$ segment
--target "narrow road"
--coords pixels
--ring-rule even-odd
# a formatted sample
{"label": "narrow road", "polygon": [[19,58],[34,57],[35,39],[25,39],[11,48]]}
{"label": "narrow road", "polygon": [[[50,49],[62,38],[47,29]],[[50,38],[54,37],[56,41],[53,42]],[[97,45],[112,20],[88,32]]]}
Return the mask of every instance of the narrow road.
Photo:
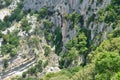
{"label": "narrow road", "polygon": [[2,72],[1,77],[0,75],[1,79],[0,80],[4,80],[4,79],[9,77],[18,75],[22,75],[22,73],[26,71],[33,66],[34,66],[34,65],[36,62],[36,58],[34,57],[33,59],[28,62],[26,62],[26,63],[19,66],[20,67],[15,67],[15,68],[10,70],[6,72]]}

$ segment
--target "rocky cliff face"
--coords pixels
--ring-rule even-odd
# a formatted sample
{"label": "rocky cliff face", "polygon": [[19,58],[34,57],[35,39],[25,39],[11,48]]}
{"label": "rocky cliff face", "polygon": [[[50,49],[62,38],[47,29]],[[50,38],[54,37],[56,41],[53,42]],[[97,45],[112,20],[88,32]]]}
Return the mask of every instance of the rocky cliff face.
{"label": "rocky cliff face", "polygon": [[[50,15],[48,21],[52,21],[54,25],[53,25],[51,30],[50,31],[50,32],[55,31],[56,27],[60,27],[62,34],[63,48],[62,46],[63,51],[65,48],[64,48],[67,42],[72,39],[77,35],[77,28],[70,29],[70,21],[68,21],[65,19],[65,15],[68,14],[75,12],[81,15],[83,18],[82,23],[84,23],[76,26],[79,27],[87,29],[86,31],[87,33],[87,30],[90,31],[89,36],[89,40],[91,40],[95,46],[99,44],[102,40],[106,38],[107,33],[112,30],[112,26],[104,22],[100,22],[97,20],[98,16],[98,14],[97,14],[99,10],[107,6],[111,1],[112,0],[22,0],[20,1],[24,1],[24,9],[29,11],[30,10],[39,11],[41,8],[46,7],[54,14]],[[12,31],[17,30],[19,31],[18,35],[17,34],[15,34],[20,37],[19,41],[20,43],[18,49],[19,49],[17,53],[18,55],[14,58],[10,57],[9,62],[11,65],[5,70],[9,70],[5,74],[2,68],[0,71],[3,71],[4,74],[1,76],[5,77],[12,76],[8,74],[13,73],[15,76],[15,74],[21,72],[21,73],[28,69],[28,67],[32,67],[31,65],[36,63],[35,60],[32,60],[32,63],[30,59],[34,59],[34,54],[40,55],[39,56],[39,57],[44,63],[49,60],[49,65],[45,68],[43,72],[49,72],[49,69],[53,71],[54,71],[53,67],[53,66],[58,68],[59,66],[59,56],[55,54],[55,50],[53,46],[51,48],[51,45],[47,44],[45,37],[43,28],[44,26],[42,22],[44,19],[39,22],[39,20],[37,23],[37,19],[36,14],[32,15],[31,16],[29,12],[18,22],[17,23],[14,19],[13,22],[13,24],[9,26],[10,27],[4,30],[6,31],[2,31],[3,34],[7,34],[8,30],[10,32],[14,32]],[[22,30],[21,23],[24,18],[27,19],[30,24],[31,28],[32,27],[30,31],[28,33]],[[13,0],[11,4],[11,5],[8,6],[9,14],[16,8],[18,0]],[[50,53],[49,57],[47,57],[44,55],[46,46],[50,47]],[[6,15],[4,11],[0,10],[0,15],[1,13],[0,19],[3,20]],[[1,58],[0,63],[1,64],[0,67],[3,67],[3,64],[4,58],[0,57]],[[78,61],[79,62],[83,62],[83,58],[81,54]],[[0,39],[0,47],[2,46],[2,42],[4,41],[1,37]],[[38,49],[37,47],[34,43],[38,41]],[[22,55],[27,56],[24,60]],[[16,70],[16,64],[19,69]],[[25,69],[21,71],[19,70],[23,68]],[[11,72],[11,67],[14,68]],[[23,66],[21,67],[20,65],[22,64]],[[55,71],[60,71],[58,70],[54,69],[56,70]],[[19,10],[22,11],[22,9]],[[57,34],[55,33],[54,33],[55,35]],[[33,54],[32,55],[30,54],[33,53]],[[42,31],[41,29],[42,26]],[[1,54],[1,49],[0,52]],[[74,65],[74,60],[73,63]],[[18,64],[15,63],[17,62]],[[4,17],[3,15],[4,13]]]}
{"label": "rocky cliff face", "polygon": [[[106,28],[107,25],[104,22],[100,23],[96,21],[95,20],[90,22],[89,19],[92,15],[94,15],[96,19],[97,17],[97,12],[102,8],[106,7],[111,1],[112,0],[100,0],[102,1],[96,0],[24,0],[24,9],[28,10],[32,9],[30,10],[37,10],[37,12],[40,8],[44,7],[48,7],[50,9],[48,10],[56,11],[54,15],[51,18],[51,19],[56,26],[61,26],[62,30],[63,39],[63,43],[66,44],[67,41],[71,39],[77,34],[75,29],[74,28],[71,32],[69,29],[69,22],[68,22],[62,17],[66,14],[68,14],[74,12],[74,11],[78,13],[83,16],[84,20],[84,24],[80,26],[86,28],[91,31],[91,40],[92,40],[96,43],[95,45],[99,43],[99,42],[105,38],[106,38],[106,33],[112,30],[110,29],[112,28]],[[95,36],[100,33],[101,31],[102,33],[103,34],[99,37]],[[65,37],[68,35],[69,35],[69,39]]]}

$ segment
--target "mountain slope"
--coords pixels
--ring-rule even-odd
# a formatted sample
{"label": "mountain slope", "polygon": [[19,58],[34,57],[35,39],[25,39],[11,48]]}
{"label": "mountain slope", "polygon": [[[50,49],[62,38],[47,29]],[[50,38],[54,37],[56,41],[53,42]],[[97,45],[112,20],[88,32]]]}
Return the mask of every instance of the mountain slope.
{"label": "mountain slope", "polygon": [[[89,80],[101,80],[108,79],[108,80],[112,79],[119,80],[119,65],[119,58],[120,60],[119,53],[119,15],[119,0],[22,0],[18,1],[14,0],[10,0],[9,4],[2,7],[0,11],[2,16],[0,18],[1,19],[0,24],[0,44],[1,48],[0,65],[0,76],[2,80],[10,80],[8,79],[15,80],[26,80],[30,78],[33,80],[37,79],[50,80],[57,80],[55,79],[62,80],[83,80],[81,79]],[[56,73],[48,73],[50,72],[58,72]],[[19,77],[14,77],[18,75]],[[8,11],[7,13],[6,8]]]}

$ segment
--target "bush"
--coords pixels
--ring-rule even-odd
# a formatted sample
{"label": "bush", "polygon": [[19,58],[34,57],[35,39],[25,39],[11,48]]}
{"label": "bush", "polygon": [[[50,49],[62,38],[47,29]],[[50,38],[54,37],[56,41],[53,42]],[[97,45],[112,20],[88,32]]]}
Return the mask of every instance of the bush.
{"label": "bush", "polygon": [[23,19],[21,23],[22,30],[28,32],[31,28],[31,26],[29,24],[27,19]]}
{"label": "bush", "polygon": [[27,73],[28,72],[23,72],[22,74],[22,78],[25,78]]}
{"label": "bush", "polygon": [[50,30],[52,27],[53,26],[53,22],[46,20],[44,20],[43,23],[46,30]]}
{"label": "bush", "polygon": [[36,74],[36,69],[37,68],[33,67],[29,69],[28,72],[28,73],[32,75],[35,74]]}
{"label": "bush", "polygon": [[16,50],[12,50],[10,54],[11,57],[13,57],[17,55],[17,51]]}
{"label": "bush", "polygon": [[44,55],[47,56],[50,54],[50,50],[51,51],[49,46],[45,46],[45,51]]}
{"label": "bush", "polygon": [[41,20],[42,18],[46,18],[44,17],[48,15],[48,8],[44,7],[42,8],[38,11],[39,16],[38,14],[38,20]]}
{"label": "bush", "polygon": [[4,61],[4,68],[7,68],[9,64],[8,65],[8,60],[6,58]]}

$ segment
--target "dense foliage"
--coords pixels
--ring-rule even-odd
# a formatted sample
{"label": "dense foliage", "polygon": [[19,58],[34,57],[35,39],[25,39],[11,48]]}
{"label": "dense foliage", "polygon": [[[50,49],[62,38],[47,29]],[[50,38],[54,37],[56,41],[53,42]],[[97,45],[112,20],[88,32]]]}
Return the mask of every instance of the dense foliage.
{"label": "dense foliage", "polygon": [[2,50],[1,54],[4,55],[10,53],[11,56],[15,56],[17,53],[17,48],[19,44],[19,37],[17,36],[18,32],[19,31],[14,31],[14,32],[4,35],[5,34],[2,35],[3,39],[3,42],[1,48],[1,52]]}
{"label": "dense foliage", "polygon": [[77,36],[71,40],[69,41],[68,42],[66,45],[67,52],[62,55],[60,61],[59,60],[60,68],[66,68],[70,66],[72,64],[73,64],[74,61],[74,66],[78,64],[79,63],[78,60],[79,56],[84,55],[84,57],[87,53],[88,48],[87,47],[87,38],[85,34],[84,33],[84,32],[79,31],[78,36]]}

